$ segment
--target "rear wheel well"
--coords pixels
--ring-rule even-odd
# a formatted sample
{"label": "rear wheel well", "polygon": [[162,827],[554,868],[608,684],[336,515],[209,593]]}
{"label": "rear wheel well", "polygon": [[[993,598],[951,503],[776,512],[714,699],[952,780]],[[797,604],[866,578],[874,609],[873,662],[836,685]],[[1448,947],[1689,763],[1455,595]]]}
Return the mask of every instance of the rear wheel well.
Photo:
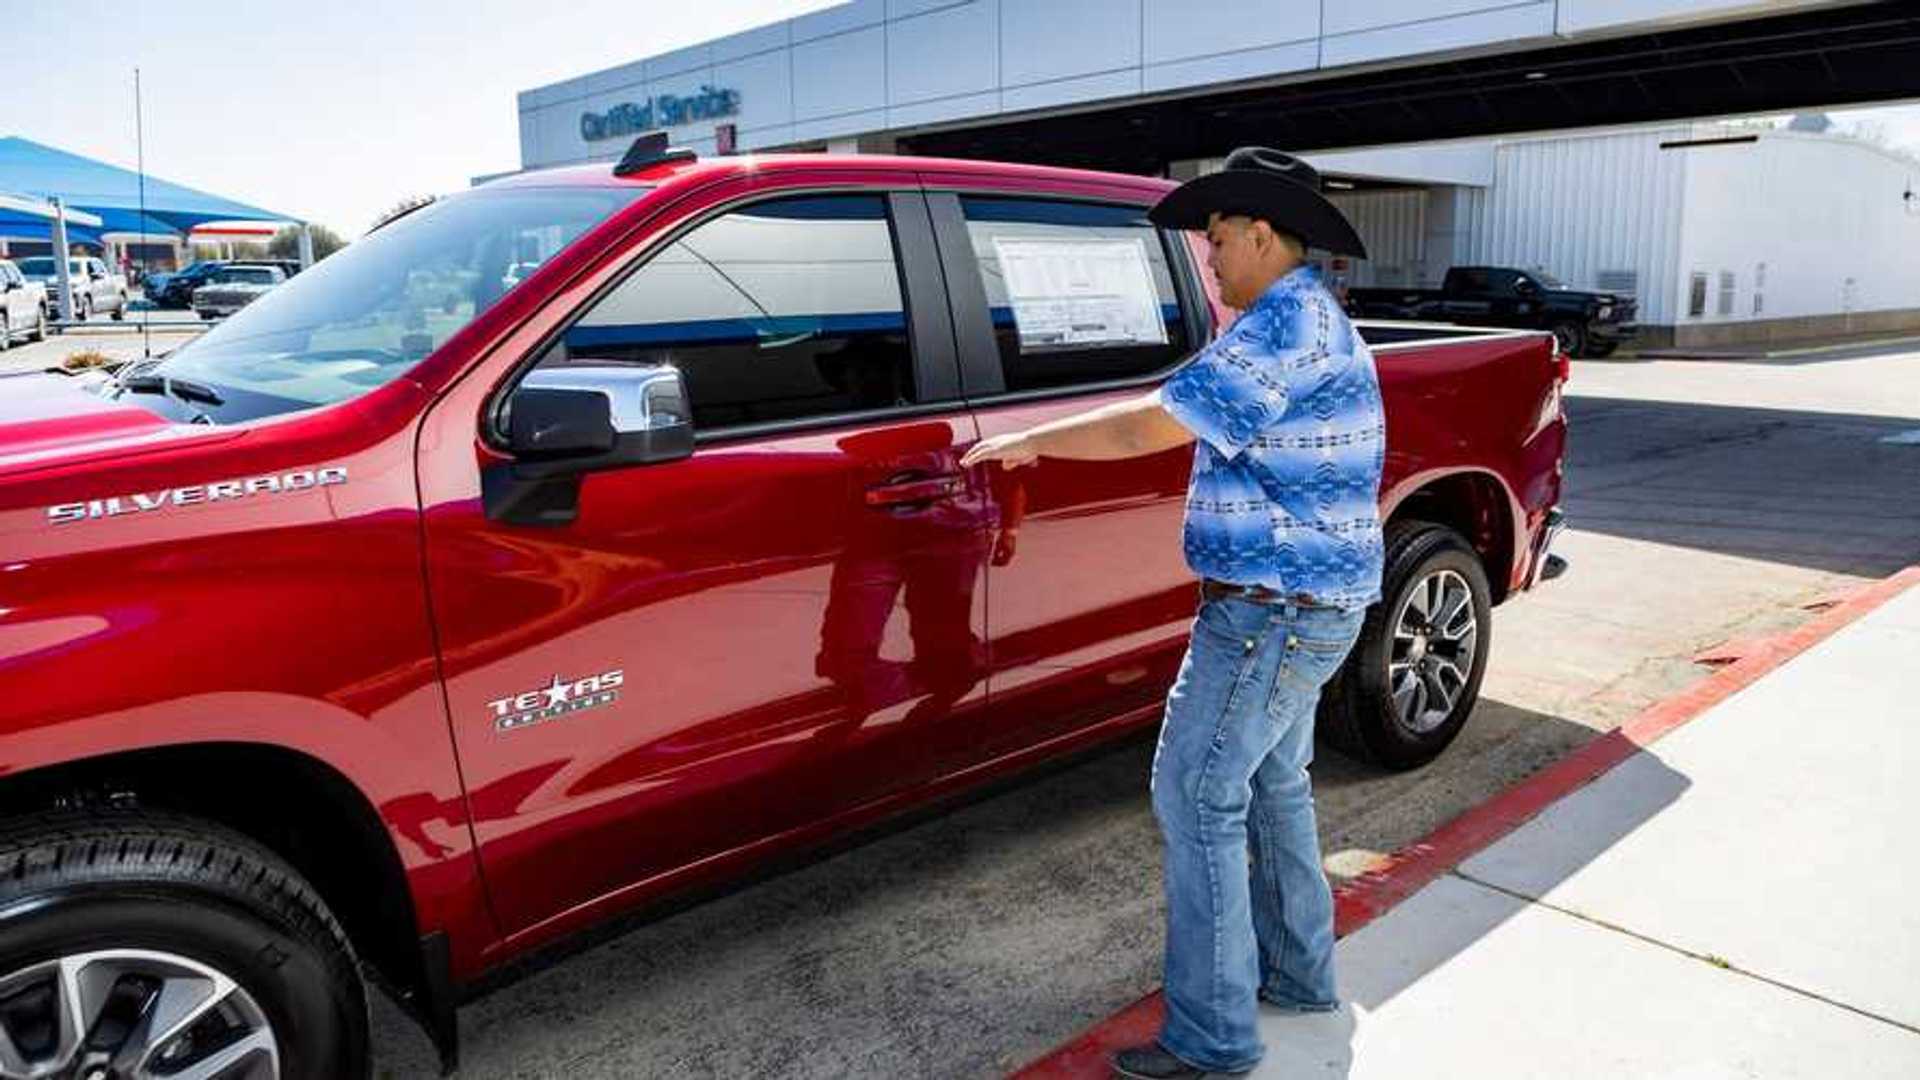
{"label": "rear wheel well", "polygon": [[1464,536],[1480,558],[1487,577],[1493,604],[1507,599],[1514,563],[1512,515],[1504,489],[1494,477],[1481,473],[1459,473],[1433,480],[1402,500],[1392,511],[1388,524],[1404,520],[1419,520],[1447,526]]}
{"label": "rear wheel well", "polygon": [[255,744],[223,743],[147,749],[28,771],[0,782],[0,815],[10,818],[51,808],[128,805],[174,811],[227,826],[259,842],[292,865],[320,895],[373,972],[409,1006],[431,993],[423,967],[417,921],[403,866],[374,808],[352,783],[328,765],[298,752]]}

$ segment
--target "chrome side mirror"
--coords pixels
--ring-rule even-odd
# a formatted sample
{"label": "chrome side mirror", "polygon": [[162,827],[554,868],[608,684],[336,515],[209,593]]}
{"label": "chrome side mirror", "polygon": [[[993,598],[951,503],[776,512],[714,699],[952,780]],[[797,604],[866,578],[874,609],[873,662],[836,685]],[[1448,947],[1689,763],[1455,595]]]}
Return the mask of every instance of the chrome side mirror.
{"label": "chrome side mirror", "polygon": [[514,524],[553,526],[571,523],[577,513],[581,477],[590,472],[675,461],[691,456],[695,445],[690,405],[682,374],[672,366],[588,361],[535,369],[521,381],[504,404],[499,423],[512,460],[488,466],[482,474],[483,500],[488,518]]}
{"label": "chrome side mirror", "polygon": [[614,432],[620,436],[660,433],[667,441],[684,434],[690,453],[692,432],[691,415],[684,378],[679,370],[671,365],[597,364],[590,361],[536,369],[527,375],[515,392],[515,398],[529,390],[575,392],[604,397]]}

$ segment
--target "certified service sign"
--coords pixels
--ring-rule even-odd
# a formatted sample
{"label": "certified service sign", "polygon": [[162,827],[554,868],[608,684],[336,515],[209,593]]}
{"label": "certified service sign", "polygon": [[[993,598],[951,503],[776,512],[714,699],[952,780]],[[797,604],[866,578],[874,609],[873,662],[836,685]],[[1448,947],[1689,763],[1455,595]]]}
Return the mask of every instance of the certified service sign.
{"label": "certified service sign", "polygon": [[699,93],[689,96],[662,94],[637,102],[627,102],[616,105],[603,113],[587,112],[580,117],[580,131],[583,139],[590,142],[613,138],[631,137],[658,128],[673,127],[706,120],[713,120],[738,115],[740,108],[740,94],[737,90],[701,85]]}

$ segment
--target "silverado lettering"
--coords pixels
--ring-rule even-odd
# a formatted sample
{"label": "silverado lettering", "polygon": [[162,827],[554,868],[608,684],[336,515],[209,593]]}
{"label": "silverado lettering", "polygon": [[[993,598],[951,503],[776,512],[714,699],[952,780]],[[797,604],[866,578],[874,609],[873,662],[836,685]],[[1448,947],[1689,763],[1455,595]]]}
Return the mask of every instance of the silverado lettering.
{"label": "silverado lettering", "polygon": [[50,523],[57,524],[152,511],[169,505],[180,506],[241,498],[252,494],[290,492],[344,483],[349,479],[346,467],[336,466],[230,481],[168,489],[152,493],[141,493],[49,507],[46,512]]}

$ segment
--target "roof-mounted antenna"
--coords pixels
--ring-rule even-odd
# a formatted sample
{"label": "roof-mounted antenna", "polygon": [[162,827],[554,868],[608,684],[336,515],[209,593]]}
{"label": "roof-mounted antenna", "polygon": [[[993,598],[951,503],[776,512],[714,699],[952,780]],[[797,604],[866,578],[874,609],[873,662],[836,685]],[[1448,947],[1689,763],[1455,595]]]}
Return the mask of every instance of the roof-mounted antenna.
{"label": "roof-mounted antenna", "polygon": [[638,136],[613,171],[615,176],[628,176],[661,163],[697,160],[697,154],[689,148],[670,148],[669,135],[665,130],[656,130]]}

